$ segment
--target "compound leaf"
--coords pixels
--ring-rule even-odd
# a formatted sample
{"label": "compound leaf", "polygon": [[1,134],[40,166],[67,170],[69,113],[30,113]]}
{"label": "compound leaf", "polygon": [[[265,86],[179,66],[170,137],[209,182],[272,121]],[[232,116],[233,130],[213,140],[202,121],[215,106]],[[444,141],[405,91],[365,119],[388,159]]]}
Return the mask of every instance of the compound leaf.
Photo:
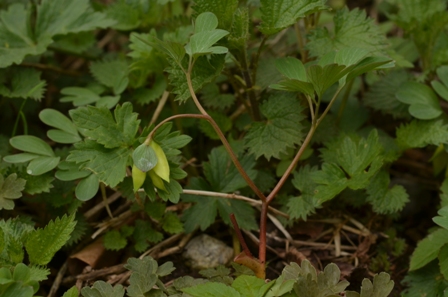
{"label": "compound leaf", "polygon": [[292,25],[297,22],[297,20],[315,12],[325,9],[325,5],[326,1],[322,0],[289,0],[285,1],[281,0],[261,0],[261,10],[262,14],[261,18],[262,22],[260,28],[261,32],[266,35],[271,35],[276,33],[287,27]]}
{"label": "compound leaf", "polygon": [[91,140],[87,140],[84,142],[75,143],[75,150],[72,150],[66,160],[80,164],[80,169],[85,169],[91,171],[96,174],[99,180],[109,186],[114,187],[118,185],[118,183],[122,181],[126,175],[126,169],[127,161],[130,155],[128,148],[120,148],[108,149]]}
{"label": "compound leaf", "polygon": [[25,243],[25,247],[31,264],[40,265],[45,265],[49,263],[57,251],[70,239],[70,235],[76,224],[76,220],[74,222],[75,214],[75,213],[69,216],[65,215],[61,218],[58,218],[54,221],[50,221],[46,227],[42,229],[37,229],[30,233]]}
{"label": "compound leaf", "polygon": [[272,157],[279,158],[281,153],[285,153],[287,149],[293,147],[301,142],[304,135],[302,131],[304,124],[302,123],[304,116],[301,112],[305,109],[296,98],[295,94],[291,93],[277,93],[271,95],[260,107],[261,112],[267,119],[266,121],[253,123],[245,138],[245,145],[249,150],[249,152],[254,154],[257,159],[263,155],[269,160]]}
{"label": "compound leaf", "polygon": [[103,107],[98,108],[93,106],[81,107],[70,111],[70,115],[75,125],[79,128],[83,129],[83,134],[87,136],[101,144],[103,144],[105,148],[116,148],[125,145],[130,145],[132,144],[140,122],[137,118],[137,113],[132,113],[132,104],[127,102],[120,106],[115,107],[114,118],[111,113],[107,108]]}

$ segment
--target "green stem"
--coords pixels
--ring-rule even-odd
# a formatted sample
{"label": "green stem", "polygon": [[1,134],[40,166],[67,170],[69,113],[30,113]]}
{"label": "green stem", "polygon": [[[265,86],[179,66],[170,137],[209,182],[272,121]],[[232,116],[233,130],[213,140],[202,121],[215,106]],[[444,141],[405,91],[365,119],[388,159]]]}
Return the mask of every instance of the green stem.
{"label": "green stem", "polygon": [[245,81],[246,89],[251,107],[250,109],[252,118],[255,121],[259,121],[261,120],[261,116],[260,114],[258,101],[255,94],[254,85],[255,81],[253,81],[251,76],[247,59],[247,53],[245,49],[242,55],[241,70]]}
{"label": "green stem", "polygon": [[[28,99],[24,99],[19,109],[18,115],[15,122],[12,133],[12,136],[10,137],[14,137],[16,134],[19,120],[21,117],[23,122],[24,120],[24,124],[26,124],[26,120],[27,119],[23,120],[24,114],[23,116],[23,111],[22,111],[24,107],[27,100]],[[24,127],[24,131],[26,130],[27,132],[27,128]]]}
{"label": "green stem", "polygon": [[337,118],[337,123],[339,123],[345,109],[350,93],[354,83],[354,79],[352,79],[347,85],[344,95],[342,99],[341,104],[338,111]]}

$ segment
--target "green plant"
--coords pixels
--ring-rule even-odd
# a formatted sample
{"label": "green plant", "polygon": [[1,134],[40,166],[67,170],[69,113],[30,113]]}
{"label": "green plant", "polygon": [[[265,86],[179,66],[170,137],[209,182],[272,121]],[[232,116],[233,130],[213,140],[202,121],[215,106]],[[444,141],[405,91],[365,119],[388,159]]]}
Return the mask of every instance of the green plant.
{"label": "green plant", "polygon": [[[328,296],[344,292],[346,285],[335,265],[330,263],[319,275],[307,261],[287,266],[279,278],[264,284],[269,259],[267,237],[269,220],[288,228],[313,215],[343,218],[333,231],[337,258],[344,222],[355,216],[370,226],[385,217],[393,224],[410,198],[396,174],[395,165],[411,151],[430,152],[436,175],[448,169],[448,154],[444,149],[448,139],[445,105],[448,100],[448,50],[446,1],[388,0],[372,6],[371,16],[379,13],[387,20],[378,24],[361,9],[335,8],[335,1],[315,0],[282,1],[194,0],[118,0],[105,5],[102,1],[24,1],[0,3],[0,114],[0,156],[0,213],[4,219],[0,229],[4,294],[35,294],[46,274],[34,265],[47,265],[59,248],[79,243],[82,248],[92,237],[101,235],[106,249],[140,254],[170,235],[210,230],[220,221],[244,250],[239,254],[235,243],[236,262],[251,269],[259,279],[244,274],[234,279],[220,270],[212,282],[184,277],[175,281],[173,287],[165,287],[159,278],[170,275],[172,264],[157,265],[154,259],[130,260],[126,267],[132,272],[127,292],[129,296],[207,296],[232,295],[277,296]],[[418,295],[418,283],[430,284],[439,295],[446,280],[446,209],[442,207],[434,221],[440,226],[419,243],[411,259],[408,296]],[[377,247],[374,260],[364,260],[365,268],[394,270],[386,264],[390,247],[395,258],[404,254],[404,243],[395,234]],[[359,296],[387,296],[394,285],[385,274],[378,274],[372,283],[366,279]],[[80,291],[85,296],[123,296],[126,288],[99,282]],[[253,257],[241,230],[258,231],[258,255]],[[87,226],[100,216],[98,204],[104,206],[108,216],[92,235]],[[362,236],[370,235],[367,250],[350,255],[357,260],[358,253],[371,258],[372,232],[359,228]],[[55,247],[37,246],[37,237],[56,241]],[[420,268],[441,279],[425,280]],[[76,289],[70,289],[64,296],[77,296]],[[285,229],[287,244],[295,243]],[[17,219],[26,212],[33,220]],[[34,224],[48,225],[35,231]],[[348,290],[345,296],[358,296]],[[440,270],[433,264],[438,259]]]}

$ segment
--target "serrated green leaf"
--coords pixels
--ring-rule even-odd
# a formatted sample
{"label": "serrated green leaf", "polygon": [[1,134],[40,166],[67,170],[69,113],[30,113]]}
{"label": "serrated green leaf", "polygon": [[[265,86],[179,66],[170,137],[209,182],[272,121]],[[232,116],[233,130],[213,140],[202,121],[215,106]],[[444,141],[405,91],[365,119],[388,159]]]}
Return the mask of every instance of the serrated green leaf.
{"label": "serrated green leaf", "polygon": [[80,169],[92,171],[97,176],[100,181],[111,187],[115,187],[123,180],[126,175],[126,167],[130,152],[127,148],[121,148],[107,149],[93,141],[87,140],[84,142],[75,143],[75,150],[72,150],[66,160],[80,164]]}
{"label": "serrated green leaf", "polygon": [[[205,56],[201,56],[196,59],[191,76],[193,88],[195,92],[199,91],[204,85],[213,81],[221,72],[224,66],[225,55],[212,55],[210,59]],[[185,74],[179,65],[177,65],[174,61],[168,69],[170,83],[173,87],[172,92],[177,95],[175,99],[184,102],[191,97],[186,80]]]}
{"label": "serrated green leaf", "polygon": [[257,297],[261,295],[260,293],[260,289],[265,285],[265,282],[261,279],[254,276],[246,275],[242,275],[238,277],[237,277],[233,283],[232,282],[232,287],[238,291],[241,295],[241,296],[250,297]]}
{"label": "serrated green leaf", "polygon": [[162,96],[165,91],[167,87],[167,84],[164,76],[160,75],[155,77],[156,78],[151,88],[152,89],[141,88],[134,91],[133,97],[137,102],[138,103],[142,105],[148,104],[154,102]]}
{"label": "serrated green leaf", "polygon": [[82,106],[94,103],[99,101],[100,100],[100,96],[96,93],[91,90],[86,88],[76,87],[68,87],[61,90],[61,94],[66,95],[68,96],[66,96],[61,98],[60,101],[63,102],[72,102],[74,106]]}
{"label": "serrated green leaf", "polygon": [[28,254],[30,263],[38,265],[45,265],[49,263],[57,251],[69,240],[71,232],[72,232],[76,223],[74,220],[75,214],[74,212],[71,216],[64,215],[62,218],[58,218],[54,221],[50,221],[44,229],[38,229],[30,233],[25,243],[25,247]]}
{"label": "serrated green leaf", "polygon": [[291,0],[287,1],[273,0],[261,0],[261,11],[262,13],[260,31],[266,35],[271,35],[276,33],[287,27],[292,25],[297,22],[297,20],[315,12],[326,9],[325,5],[326,1],[320,0],[303,0],[295,1]]}
{"label": "serrated green leaf", "polygon": [[373,177],[370,183],[366,189],[368,194],[367,201],[372,204],[373,210],[378,213],[382,214],[393,213],[398,211],[402,209],[409,200],[409,197],[404,187],[400,185],[395,185],[390,188],[390,181],[389,174],[385,171],[381,171]]}
{"label": "serrated green leaf", "polygon": [[390,275],[386,273],[382,272],[382,273],[375,275],[373,279],[373,285],[370,280],[366,279],[362,280],[361,293],[360,297],[378,297],[389,296],[390,292],[394,289],[394,281],[390,280]]}
{"label": "serrated green leaf", "polygon": [[140,122],[137,118],[137,114],[132,112],[132,103],[127,102],[120,106],[115,107],[114,118],[108,108],[99,108],[90,106],[78,108],[70,111],[70,115],[78,128],[84,129],[82,133],[101,144],[103,144],[105,148],[115,148],[126,145],[131,145],[134,141],[134,137],[137,131]]}
{"label": "serrated green leaf", "polygon": [[17,172],[19,177],[20,177],[26,180],[25,190],[24,191],[29,194],[31,195],[40,194],[44,192],[49,192],[52,187],[53,189],[53,187],[52,183],[54,179],[52,171],[41,175],[30,175],[26,172],[26,168],[23,168],[23,170],[19,172]]}
{"label": "serrated green leaf", "polygon": [[184,231],[183,225],[179,218],[175,213],[171,212],[166,212],[161,221],[161,225],[164,231],[165,231],[172,234],[176,234]]}
{"label": "serrated green leaf", "polygon": [[[230,29],[230,33],[228,36],[229,48],[232,49],[234,48],[240,50],[246,48],[248,39],[250,35],[249,34],[249,25],[250,21],[248,9],[243,7],[236,10],[233,15],[233,21]],[[215,13],[218,17],[218,19],[221,19],[219,15]],[[223,1],[218,1],[221,2]]]}
{"label": "serrated green leaf", "polygon": [[121,94],[126,88],[129,82],[128,73],[128,65],[125,60],[117,59],[104,59],[106,60],[91,63],[90,70],[92,74],[98,82],[113,89],[115,95]]}
{"label": "serrated green leaf", "polygon": [[214,14],[217,18],[218,23],[217,24],[218,28],[225,29],[229,29],[231,25],[234,14],[238,6],[238,1],[236,0],[195,0],[193,8],[195,11],[196,15],[200,15],[202,13],[206,12],[210,12]]}
{"label": "serrated green leaf", "polygon": [[230,296],[235,297],[240,297],[241,295],[237,290],[222,283],[209,282],[207,283],[201,284],[191,287],[182,289],[182,291],[194,297],[226,297]]}
{"label": "serrated green leaf", "polygon": [[355,44],[357,48],[365,49],[370,53],[380,53],[386,48],[387,44],[386,38],[377,25],[375,25],[373,20],[369,18],[366,18],[366,12],[357,8],[350,11],[346,8],[337,11],[334,17],[334,33],[330,34],[326,28],[316,28],[309,37],[311,39],[307,44],[307,48],[309,49],[311,56],[317,57],[321,57],[332,51],[339,50],[345,48],[351,48]]}
{"label": "serrated green leaf", "polygon": [[432,90],[432,89],[425,85],[419,83],[413,82],[405,82],[400,88],[400,89],[396,94],[397,99],[402,102],[410,105],[409,108],[409,113],[416,118],[424,120],[428,120],[433,119],[439,116],[442,112],[441,108],[438,102],[438,98]]}
{"label": "serrated green leaf", "polygon": [[410,79],[409,74],[403,70],[396,70],[388,73],[379,80],[372,84],[367,92],[363,97],[363,101],[365,105],[386,114],[390,114],[395,118],[409,118],[408,106],[397,99],[395,95],[401,87],[401,85]]}
{"label": "serrated green leaf", "polygon": [[396,131],[396,141],[398,145],[401,149],[424,147],[428,145],[433,145],[438,146],[442,143],[448,143],[448,125],[444,124],[443,120],[436,120],[424,121],[414,120],[406,125],[401,125]]}
{"label": "serrated green leaf", "polygon": [[26,180],[21,178],[17,178],[17,174],[15,173],[9,175],[6,179],[0,174],[0,209],[5,209],[12,210],[14,207],[14,201],[12,200],[22,197],[22,192],[25,188]]}
{"label": "serrated green leaf", "polygon": [[448,243],[448,230],[440,228],[435,231],[431,233],[425,238],[419,242],[411,257],[410,266],[409,270],[411,271],[416,270],[424,266],[436,258],[442,246]]}
{"label": "serrated green leaf", "polygon": [[49,145],[44,141],[38,137],[27,135],[23,135],[17,136],[11,138],[9,142],[15,148],[21,150],[25,152],[51,157],[55,156],[53,151]]}
{"label": "serrated green leaf", "polygon": [[40,101],[42,99],[45,89],[46,85],[45,81],[40,80],[41,72],[31,68],[17,68],[13,67],[10,71],[3,74],[5,76],[5,80],[0,87],[0,95],[11,98],[21,98],[25,99],[30,98]]}
{"label": "serrated green leaf", "polygon": [[301,142],[304,135],[302,131],[304,127],[302,122],[304,118],[302,112],[304,108],[292,93],[273,93],[260,107],[262,114],[267,118],[267,122],[257,122],[253,123],[245,138],[245,146],[258,158],[263,155],[269,160],[272,157],[279,158],[281,153],[285,153],[288,147],[293,147]]}
{"label": "serrated green leaf", "polygon": [[112,285],[103,281],[96,281],[93,285],[92,287],[83,287],[81,291],[81,295],[84,297],[123,297],[125,293],[125,290],[123,286],[119,284],[112,287]]}
{"label": "serrated green leaf", "polygon": [[99,187],[99,182],[98,177],[94,174],[90,174],[90,175],[82,179],[78,184],[75,189],[75,192],[76,198],[82,201],[87,201],[94,197],[98,191]]}
{"label": "serrated green leaf", "polygon": [[122,249],[127,246],[127,241],[125,237],[117,230],[113,230],[106,232],[106,233],[104,237],[104,244],[105,248],[109,250],[113,250],[117,251]]}

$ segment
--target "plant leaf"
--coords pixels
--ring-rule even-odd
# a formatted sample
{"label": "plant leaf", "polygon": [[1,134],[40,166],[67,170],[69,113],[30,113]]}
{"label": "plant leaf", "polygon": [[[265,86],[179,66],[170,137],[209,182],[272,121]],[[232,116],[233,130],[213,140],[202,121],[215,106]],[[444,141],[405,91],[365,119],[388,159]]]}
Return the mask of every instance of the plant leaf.
{"label": "plant leaf", "polygon": [[115,107],[114,118],[108,109],[103,107],[101,108],[90,106],[78,108],[70,111],[70,115],[75,125],[79,128],[83,129],[83,134],[87,136],[101,144],[106,148],[115,148],[126,145],[131,145],[134,141],[134,137],[137,131],[140,122],[137,118],[137,113],[132,113],[132,104],[127,102],[120,106]]}
{"label": "plant leaf", "polygon": [[326,28],[318,28],[313,31],[309,37],[310,41],[306,44],[312,57],[321,57],[330,52],[339,50],[347,47],[350,48],[355,44],[357,48],[363,49],[371,53],[381,53],[387,46],[386,38],[379,28],[372,19],[366,17],[366,12],[357,8],[350,11],[346,8],[337,11],[334,17],[334,33],[330,34]]}
{"label": "plant leaf", "polygon": [[226,297],[230,296],[235,297],[239,297],[241,296],[239,292],[233,288],[226,285],[222,283],[209,282],[207,283],[201,284],[186,288],[182,289],[182,291],[194,297]]}
{"label": "plant leaf", "polygon": [[261,10],[262,14],[261,18],[262,22],[260,28],[261,32],[266,35],[271,35],[276,33],[287,27],[291,26],[301,18],[321,10],[326,9],[325,5],[326,1],[322,0],[300,0],[296,1],[292,0],[285,1],[277,0],[261,0]]}
{"label": "plant leaf", "polygon": [[40,79],[41,72],[31,68],[19,68],[13,67],[8,70],[0,74],[1,78],[3,75],[3,83],[0,87],[0,95],[11,98],[21,98],[25,99],[30,98],[40,101],[42,99],[46,86],[46,82]]}
{"label": "plant leaf", "polygon": [[271,95],[260,107],[261,112],[268,119],[264,122],[257,122],[253,123],[245,138],[245,145],[249,150],[257,158],[263,155],[269,160],[272,157],[279,158],[281,153],[285,153],[287,149],[301,143],[304,135],[302,131],[304,124],[302,123],[304,116],[301,112],[305,109],[299,102],[294,94],[290,93],[277,93]]}
{"label": "plant leaf", "polygon": [[424,266],[433,260],[436,259],[441,247],[448,243],[448,230],[440,228],[435,231],[431,233],[425,238],[419,242],[411,257],[410,266],[410,271],[416,270]]}
{"label": "plant leaf", "polygon": [[25,189],[26,180],[21,178],[17,178],[17,173],[12,173],[5,178],[0,174],[0,209],[6,209],[10,210],[14,208],[14,204],[13,199],[17,199],[23,196],[21,192]]}
{"label": "plant leaf", "polygon": [[424,120],[428,120],[436,118],[443,113],[438,101],[437,97],[430,87],[426,86],[426,85],[414,82],[406,82],[400,86],[400,90],[396,94],[397,99],[402,102],[410,105],[409,108],[409,113],[416,118]]}
{"label": "plant leaf", "polygon": [[73,231],[76,224],[75,217],[75,212],[69,216],[65,215],[61,218],[57,218],[56,220],[50,221],[46,227],[42,229],[38,229],[30,233],[25,243],[25,247],[28,254],[30,263],[37,265],[45,265],[49,263],[57,251],[69,240],[71,232]]}
{"label": "plant leaf", "polygon": [[117,186],[124,178],[126,174],[126,169],[127,161],[130,155],[128,148],[121,148],[107,149],[91,140],[87,140],[84,142],[75,143],[75,150],[72,150],[66,160],[80,164],[80,169],[83,169],[91,171],[96,175],[100,181],[111,187]]}
{"label": "plant leaf", "polygon": [[106,60],[96,62],[92,62],[90,66],[90,70],[92,74],[98,82],[113,89],[115,95],[121,94],[126,88],[129,82],[128,73],[128,65],[125,60],[117,59],[104,59]]}
{"label": "plant leaf", "polygon": [[424,147],[431,144],[432,145],[438,146],[442,143],[448,143],[448,125],[444,124],[443,120],[436,120],[424,121],[415,120],[405,125],[401,125],[396,132],[396,141],[399,147],[403,149],[413,148]]}
{"label": "plant leaf", "polygon": [[125,290],[123,286],[119,284],[112,287],[112,285],[103,281],[96,281],[93,285],[92,287],[83,287],[81,291],[81,295],[84,297],[123,297],[125,293]]}
{"label": "plant leaf", "polygon": [[195,0],[193,8],[195,11],[195,16],[201,14],[205,12],[211,12],[216,16],[218,21],[217,26],[219,28],[228,30],[231,26],[235,11],[238,7],[238,0]]}

